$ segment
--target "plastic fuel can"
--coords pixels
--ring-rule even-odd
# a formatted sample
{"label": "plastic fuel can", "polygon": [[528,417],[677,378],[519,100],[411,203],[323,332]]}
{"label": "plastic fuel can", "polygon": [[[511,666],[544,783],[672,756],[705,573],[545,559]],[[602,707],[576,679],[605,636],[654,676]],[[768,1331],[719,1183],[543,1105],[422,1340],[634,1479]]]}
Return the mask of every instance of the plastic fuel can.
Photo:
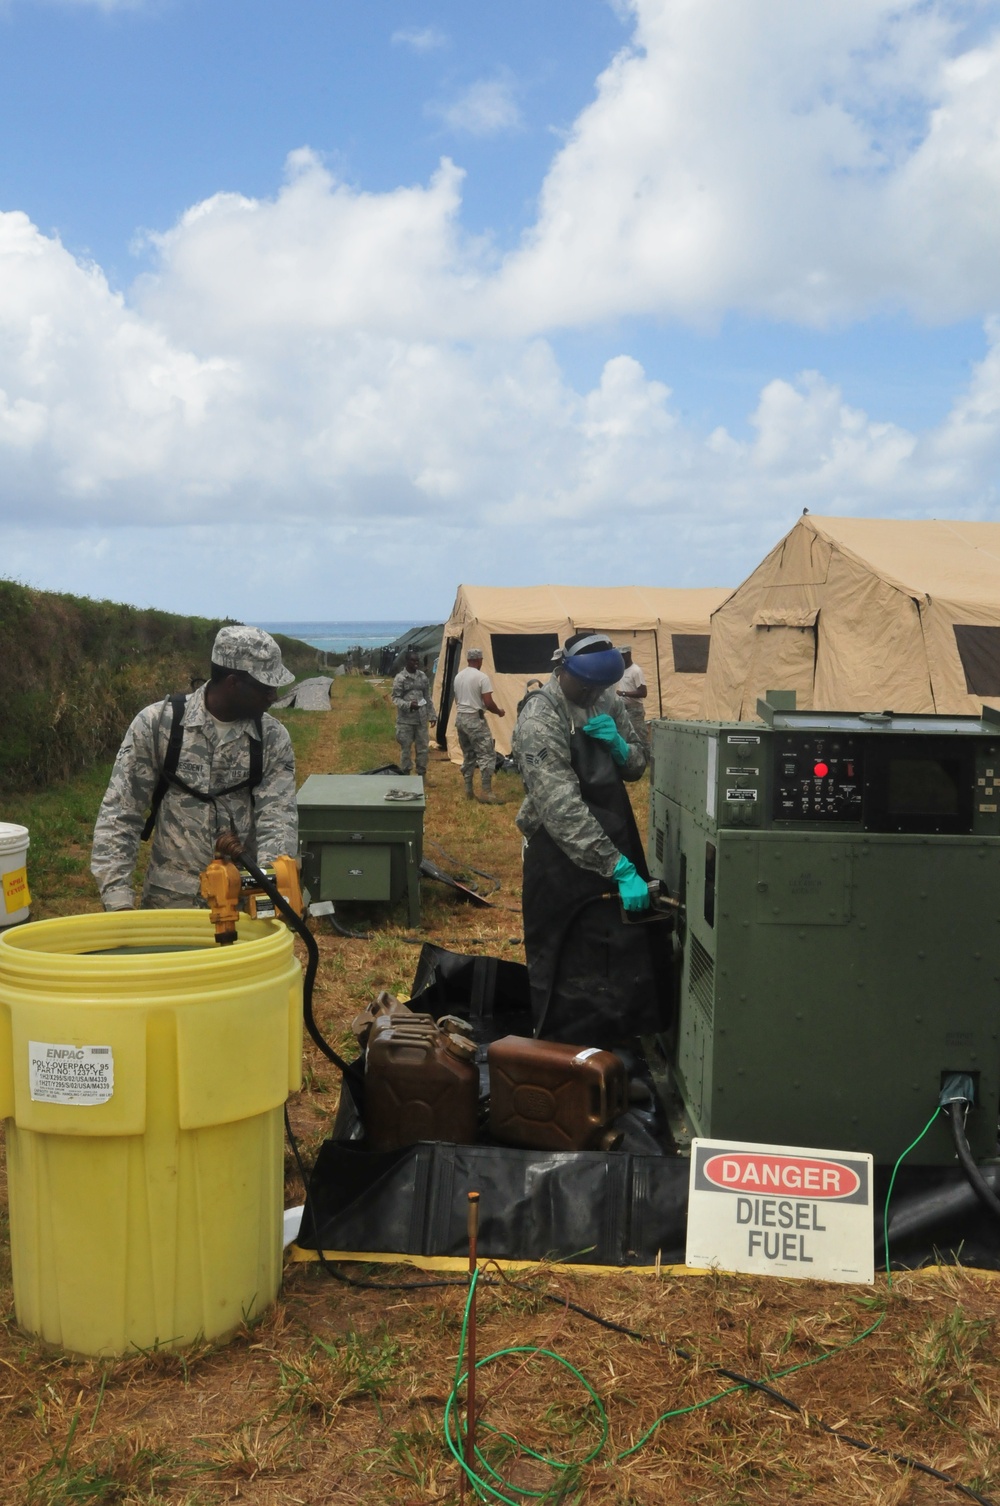
{"label": "plastic fuel can", "polygon": [[491,1136],[502,1143],[538,1149],[559,1150],[611,1149],[615,1137],[611,1125],[627,1106],[627,1080],[623,1062],[613,1053],[593,1047],[509,1035],[489,1045],[490,1109],[489,1124]]}
{"label": "plastic fuel can", "polygon": [[474,1144],[477,1126],[479,1074],[475,1061],[475,1046],[471,1041],[440,1030],[429,1015],[382,1015],[374,1019],[367,1045],[364,1119],[367,1142],[372,1149],[383,1151],[401,1148],[424,1140]]}

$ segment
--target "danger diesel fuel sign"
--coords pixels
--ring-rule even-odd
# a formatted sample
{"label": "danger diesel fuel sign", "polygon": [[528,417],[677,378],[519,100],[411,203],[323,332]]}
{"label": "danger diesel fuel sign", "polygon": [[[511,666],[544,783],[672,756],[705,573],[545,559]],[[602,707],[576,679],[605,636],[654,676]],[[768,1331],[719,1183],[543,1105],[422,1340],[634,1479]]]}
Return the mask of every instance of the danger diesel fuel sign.
{"label": "danger diesel fuel sign", "polygon": [[872,1217],[872,1156],[832,1151],[696,1139],[692,1142],[686,1257],[688,1266],[869,1284],[874,1278],[874,1247]]}

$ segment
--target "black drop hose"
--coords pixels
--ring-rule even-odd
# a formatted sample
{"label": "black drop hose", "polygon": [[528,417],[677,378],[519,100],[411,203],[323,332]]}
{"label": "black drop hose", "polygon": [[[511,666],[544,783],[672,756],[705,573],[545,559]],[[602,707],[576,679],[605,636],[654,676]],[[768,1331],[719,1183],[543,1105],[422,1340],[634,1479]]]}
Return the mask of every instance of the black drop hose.
{"label": "black drop hose", "polygon": [[346,939],[359,940],[366,940],[371,939],[373,933],[352,930],[342,924],[333,912],[326,917],[335,933]]}
{"label": "black drop hose", "polygon": [[950,1102],[947,1106],[953,1140],[959,1162],[966,1177],[983,1206],[998,1219],[1000,1219],[1000,1200],[984,1178],[972,1155],[964,1127],[964,1119],[968,1104],[957,1099]]}
{"label": "black drop hose", "polygon": [[593,904],[613,898],[613,893],[608,890],[586,897],[571,910],[562,928],[555,946],[550,984],[533,1033],[534,1037],[539,1038],[545,1025],[558,980],[562,955],[571,930],[580,915]]}
{"label": "black drop hose", "polygon": [[303,987],[303,1017],[308,1033],[318,1048],[338,1069],[348,1084],[356,1103],[360,1109],[364,1088],[364,1078],[359,1068],[346,1062],[325,1039],[314,1017],[313,1004],[313,990],[319,962],[319,953],[316,941],[305,922],[285,899],[271,879],[250,859],[241,854],[238,860],[240,864],[269,896],[288,923],[304,942],[308,958]]}

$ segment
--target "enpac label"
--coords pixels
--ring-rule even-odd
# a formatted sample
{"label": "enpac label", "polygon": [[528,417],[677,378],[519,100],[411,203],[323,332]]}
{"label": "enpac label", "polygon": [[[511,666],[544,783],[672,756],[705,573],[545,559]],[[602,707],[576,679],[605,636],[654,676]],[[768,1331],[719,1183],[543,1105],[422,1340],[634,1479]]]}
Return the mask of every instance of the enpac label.
{"label": "enpac label", "polygon": [[874,1235],[872,1219],[872,1156],[827,1150],[698,1139],[692,1141],[686,1261],[692,1267],[869,1284],[874,1278]]}
{"label": "enpac label", "polygon": [[101,1046],[29,1041],[29,1080],[31,1101],[77,1106],[96,1106],[107,1102],[112,1098],[114,1089],[114,1065],[112,1048],[106,1045]]}

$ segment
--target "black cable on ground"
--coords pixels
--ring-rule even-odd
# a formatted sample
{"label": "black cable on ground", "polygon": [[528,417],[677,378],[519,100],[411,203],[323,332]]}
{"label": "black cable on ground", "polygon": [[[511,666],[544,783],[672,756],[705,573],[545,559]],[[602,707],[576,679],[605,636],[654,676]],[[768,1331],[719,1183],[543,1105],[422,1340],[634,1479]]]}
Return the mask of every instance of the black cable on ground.
{"label": "black cable on ground", "polygon": [[995,1217],[1000,1219],[1000,1200],[987,1183],[973,1157],[964,1128],[965,1115],[969,1104],[957,1099],[947,1103],[947,1108],[952,1136],[959,1162],[966,1177],[983,1206]]}
{"label": "black cable on ground", "polygon": [[494,886],[483,898],[488,898],[490,894],[496,893],[502,887],[500,879],[495,875],[478,869],[469,864],[463,864],[434,841],[429,838],[425,840],[425,845],[434,848],[446,861],[461,872],[469,872],[488,881]]}
{"label": "black cable on ground", "polygon": [[[710,1364],[705,1368],[748,1389],[761,1393],[796,1414],[804,1416],[823,1431],[849,1446],[937,1479],[953,1488],[980,1506],[996,1506],[995,1500],[980,1494],[948,1474],[909,1456],[855,1438],[842,1432],[806,1409],[772,1385],[717,1364]],[[680,1358],[692,1362],[696,1358],[693,1354],[654,1335],[640,1332],[601,1316],[582,1306],[551,1293],[540,1292],[528,1283],[512,1280],[496,1267],[504,1282],[559,1306],[570,1310],[602,1327],[640,1341],[654,1343],[669,1350]]]}
{"label": "black cable on ground", "polygon": [[358,940],[367,940],[372,938],[373,932],[357,931],[351,930],[340,923],[335,914],[331,913],[326,917],[335,933],[347,939]]}
{"label": "black cable on ground", "polygon": [[467,1288],[467,1280],[446,1278],[400,1283],[378,1282],[352,1277],[338,1270],[326,1258],[322,1245],[314,1203],[309,1199],[309,1183],[297,1141],[291,1126],[286,1103],[284,1110],[284,1122],[286,1134],[303,1186],[303,1191],[311,1217],[312,1230],[318,1261],[325,1273],[342,1284],[363,1290],[403,1291],[450,1287]]}

